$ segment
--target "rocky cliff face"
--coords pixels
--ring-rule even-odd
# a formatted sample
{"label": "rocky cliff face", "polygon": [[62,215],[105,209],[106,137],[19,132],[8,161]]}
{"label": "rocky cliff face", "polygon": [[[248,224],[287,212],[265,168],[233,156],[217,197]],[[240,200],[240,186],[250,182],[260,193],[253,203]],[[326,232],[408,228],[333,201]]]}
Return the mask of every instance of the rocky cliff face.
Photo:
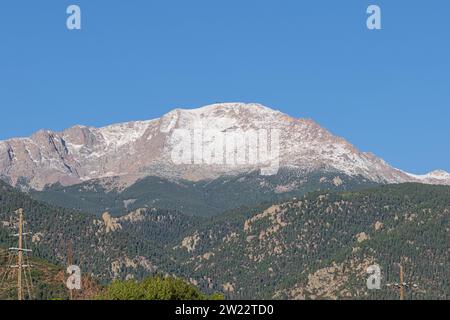
{"label": "rocky cliff face", "polygon": [[[109,177],[119,177],[124,184],[130,184],[138,179],[149,175],[170,178],[180,178],[194,180],[214,178],[224,174],[232,174],[263,168],[267,164],[259,163],[232,165],[218,162],[214,164],[197,163],[189,164],[175,164],[173,160],[174,149],[179,146],[180,132],[192,132],[196,127],[217,132],[238,134],[255,130],[279,130],[279,167],[289,167],[308,172],[320,170],[341,172],[350,175],[361,175],[373,181],[384,183],[417,182],[436,184],[450,184],[450,173],[438,171],[422,176],[415,176],[394,168],[372,154],[359,151],[344,139],[335,136],[311,120],[293,118],[287,115],[258,104],[229,103],[212,105],[192,110],[175,109],[159,119],[118,124],[102,128],[75,126],[62,132],[40,131],[27,138],[16,138],[0,142],[0,177],[13,185],[19,185],[39,190],[50,184],[72,185],[88,180]],[[215,144],[214,148],[223,148],[217,141],[201,141],[205,144]],[[254,151],[250,149],[246,155],[248,160],[249,153]],[[240,150],[232,150],[235,154]],[[224,149],[224,154],[229,151]]]}

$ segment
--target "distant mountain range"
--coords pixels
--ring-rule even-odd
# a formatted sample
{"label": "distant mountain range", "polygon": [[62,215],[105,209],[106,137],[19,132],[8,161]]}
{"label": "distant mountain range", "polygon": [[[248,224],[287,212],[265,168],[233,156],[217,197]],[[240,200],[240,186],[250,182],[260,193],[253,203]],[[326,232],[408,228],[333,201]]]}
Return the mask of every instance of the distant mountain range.
{"label": "distant mountain range", "polygon": [[392,167],[381,159],[370,153],[361,152],[345,140],[335,136],[311,120],[293,118],[287,115],[258,104],[227,103],[212,105],[192,110],[175,109],[159,119],[118,124],[102,128],[75,126],[62,132],[40,131],[27,138],[16,138],[0,142],[0,177],[12,185],[28,189],[42,190],[47,186],[58,183],[64,186],[74,185],[95,179],[116,178],[119,187],[127,187],[143,177],[154,176],[173,180],[179,179],[194,181],[216,179],[224,175],[234,175],[262,169],[263,164],[251,164],[236,166],[230,166],[218,164],[182,165],[173,163],[172,157],[177,141],[177,130],[191,130],[200,125],[203,129],[229,133],[263,129],[279,130],[279,159],[281,167],[296,170],[306,175],[318,171],[344,174],[351,177],[360,176],[377,183],[393,183],[416,182],[434,184],[450,184],[450,174],[444,171],[436,171],[423,176],[413,175]]}
{"label": "distant mountain range", "polygon": [[[397,297],[398,291],[385,285],[399,281],[398,262],[404,266],[408,280],[419,285],[408,293],[408,299],[448,299],[450,292],[448,260],[449,252],[450,174],[439,170],[423,176],[410,174],[392,167],[373,154],[361,152],[342,138],[336,137],[311,120],[297,119],[258,104],[214,104],[195,110],[176,109],[159,119],[113,125],[103,128],[77,126],[61,132],[41,131],[28,138],[18,138],[0,142],[0,248],[14,246],[11,236],[15,227],[10,214],[20,207],[25,210],[26,230],[32,232],[33,255],[63,267],[66,263],[69,250],[74,253],[72,261],[102,285],[114,279],[141,279],[153,273],[183,278],[208,293],[221,292],[229,298],[300,299],[392,299]],[[187,137],[195,138],[198,127],[217,136],[237,138],[247,132],[246,139],[255,138],[271,146],[266,149],[231,149],[216,140],[202,140],[219,160],[244,154],[246,160],[263,151],[271,154],[267,159],[273,162],[273,149],[278,151],[276,172],[267,171],[267,161],[249,161],[231,165],[227,161],[195,162],[196,155],[189,155],[194,163],[176,162],[173,154],[180,156],[180,141]],[[383,288],[376,292],[366,289],[367,267],[376,263],[382,268]],[[186,144],[197,151],[195,141]]]}

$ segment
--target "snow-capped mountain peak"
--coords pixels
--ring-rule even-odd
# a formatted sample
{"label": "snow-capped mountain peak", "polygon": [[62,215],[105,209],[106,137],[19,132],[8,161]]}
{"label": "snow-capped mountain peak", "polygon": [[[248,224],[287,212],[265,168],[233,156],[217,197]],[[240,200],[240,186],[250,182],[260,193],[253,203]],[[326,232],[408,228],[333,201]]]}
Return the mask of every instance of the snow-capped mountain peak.
{"label": "snow-capped mountain peak", "polygon": [[230,133],[239,133],[251,130],[276,130],[280,132],[279,141],[279,165],[307,172],[320,171],[340,172],[352,176],[359,176],[381,183],[418,182],[425,183],[450,184],[450,174],[444,171],[436,171],[422,176],[410,174],[389,166],[386,162],[372,154],[361,152],[343,138],[336,137],[311,119],[295,119],[283,113],[259,104],[231,103],[218,103],[195,109],[175,109],[158,119],[115,124],[101,128],[88,127],[79,125],[67,129],[62,132],[40,131],[27,138],[0,141],[0,177],[13,185],[24,184],[36,189],[41,189],[49,184],[58,183],[69,185],[92,179],[121,176],[126,183],[130,183],[139,178],[151,175],[172,178],[181,178],[194,180],[214,178],[224,174],[233,174],[262,168],[260,164],[244,165],[236,167],[218,163],[214,165],[197,164],[189,165],[178,165],[173,162],[171,156],[177,141],[176,133],[180,130],[187,132],[200,125],[204,129]]}

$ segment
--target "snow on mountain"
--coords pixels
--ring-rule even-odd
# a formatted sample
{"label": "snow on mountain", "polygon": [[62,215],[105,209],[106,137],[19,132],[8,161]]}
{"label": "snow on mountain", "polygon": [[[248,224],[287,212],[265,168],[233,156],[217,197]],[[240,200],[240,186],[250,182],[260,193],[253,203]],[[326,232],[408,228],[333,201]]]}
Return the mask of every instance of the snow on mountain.
{"label": "snow on mountain", "polygon": [[414,179],[418,181],[421,181],[425,183],[432,184],[441,184],[439,183],[447,184],[450,180],[450,173],[447,172],[442,170],[437,170],[424,175],[414,175],[416,174],[406,173]]}
{"label": "snow on mountain", "polygon": [[[26,185],[39,190],[49,184],[58,183],[69,185],[92,179],[111,177],[121,177],[124,183],[131,183],[142,177],[152,175],[170,178],[181,178],[193,180],[214,178],[224,174],[233,174],[262,168],[262,164],[251,164],[236,166],[228,166],[224,164],[176,165],[171,156],[180,138],[176,133],[180,130],[191,130],[197,127],[229,133],[239,133],[243,131],[264,129],[269,130],[279,130],[279,159],[281,167],[288,167],[307,172],[319,170],[344,173],[353,176],[360,175],[376,182],[385,183],[417,182],[435,184],[450,184],[450,174],[444,171],[437,171],[422,176],[410,174],[394,168],[373,154],[361,152],[345,140],[335,136],[311,120],[293,118],[283,113],[258,104],[222,103],[191,110],[176,109],[157,119],[116,124],[101,128],[75,126],[62,132],[40,131],[28,138],[17,138],[0,142],[0,177],[13,185]],[[217,144],[217,140],[203,143]]]}

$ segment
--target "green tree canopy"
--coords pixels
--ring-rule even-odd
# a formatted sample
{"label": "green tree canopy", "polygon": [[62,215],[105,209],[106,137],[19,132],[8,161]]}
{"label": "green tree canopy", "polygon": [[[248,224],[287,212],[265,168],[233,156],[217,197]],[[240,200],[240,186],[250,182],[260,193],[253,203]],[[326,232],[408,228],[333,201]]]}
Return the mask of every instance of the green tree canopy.
{"label": "green tree canopy", "polygon": [[106,300],[220,300],[225,298],[219,294],[214,294],[210,296],[205,295],[193,286],[180,279],[169,277],[156,276],[154,277],[150,277],[140,282],[135,280],[119,281],[117,280],[110,284],[99,297],[99,299]]}

